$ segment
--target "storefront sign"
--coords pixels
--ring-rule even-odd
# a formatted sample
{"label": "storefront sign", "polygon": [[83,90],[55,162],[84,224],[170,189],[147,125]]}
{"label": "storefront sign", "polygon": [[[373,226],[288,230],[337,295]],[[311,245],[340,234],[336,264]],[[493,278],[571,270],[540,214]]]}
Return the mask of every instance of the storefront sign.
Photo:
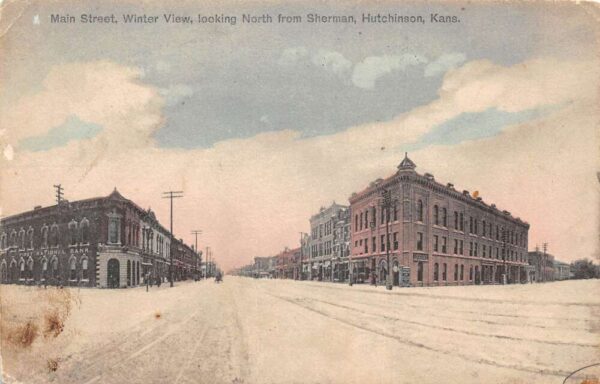
{"label": "storefront sign", "polygon": [[428,254],[414,253],[413,256],[413,261],[418,262],[427,262],[428,260]]}

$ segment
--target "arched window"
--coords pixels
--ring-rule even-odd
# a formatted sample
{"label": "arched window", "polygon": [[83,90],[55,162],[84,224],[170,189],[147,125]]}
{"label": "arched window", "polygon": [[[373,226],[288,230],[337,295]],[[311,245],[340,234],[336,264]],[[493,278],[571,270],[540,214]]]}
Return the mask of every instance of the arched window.
{"label": "arched window", "polygon": [[29,227],[28,231],[27,232],[27,242],[29,250],[34,248],[34,231],[33,227]]}
{"label": "arched window", "polygon": [[9,246],[12,247],[16,247],[17,245],[17,234],[16,230],[13,230],[10,235],[10,239]]}
{"label": "arched window", "polygon": [[76,245],[78,241],[78,233],[77,226],[78,228],[77,221],[73,220],[68,224],[69,240],[69,244],[72,245]]}
{"label": "arched window", "polygon": [[19,263],[19,279],[21,280],[25,278],[25,262],[22,258]]}
{"label": "arched window", "polygon": [[47,248],[48,246],[48,238],[49,240],[48,231],[48,226],[46,225],[44,225],[41,230],[42,238],[42,248]]}
{"label": "arched window", "polygon": [[434,205],[433,214],[434,212],[434,223],[435,225],[439,225],[439,207],[436,205]]}
{"label": "arched window", "polygon": [[443,263],[442,278],[445,282],[447,279],[447,264],[445,263]]}
{"label": "arched window", "polygon": [[89,244],[90,240],[89,222],[87,218],[83,218],[80,224],[81,239],[81,243],[84,244]]}
{"label": "arched window", "polygon": [[27,279],[33,279],[33,270],[34,262],[32,258],[30,256],[27,262]]}
{"label": "arched window", "polygon": [[434,265],[434,275],[433,277],[434,281],[438,281],[439,277],[439,265],[440,264],[436,263]]}
{"label": "arched window", "polygon": [[22,227],[19,232],[19,239],[18,243],[19,249],[25,249],[25,231]]}
{"label": "arched window", "polygon": [[59,243],[59,229],[57,224],[53,224],[50,229],[50,246],[53,247],[58,247]]}
{"label": "arched window", "polygon": [[423,204],[422,200],[418,200],[417,207],[417,221],[419,221],[423,222]]}
{"label": "arched window", "polygon": [[55,279],[59,277],[58,259],[55,257],[52,261],[51,263],[52,267],[52,275]]}
{"label": "arched window", "polygon": [[7,239],[7,235],[4,231],[0,236],[0,249],[4,249],[3,250],[8,248]]}
{"label": "arched window", "polygon": [[69,278],[71,280],[75,280],[77,279],[76,274],[76,258],[74,257],[72,257],[69,262],[69,271],[70,269]]}
{"label": "arched window", "polygon": [[81,262],[82,262],[82,279],[85,280],[89,280],[88,263],[88,259],[84,257]]}
{"label": "arched window", "polygon": [[127,286],[131,286],[131,262],[129,259],[127,262]]}

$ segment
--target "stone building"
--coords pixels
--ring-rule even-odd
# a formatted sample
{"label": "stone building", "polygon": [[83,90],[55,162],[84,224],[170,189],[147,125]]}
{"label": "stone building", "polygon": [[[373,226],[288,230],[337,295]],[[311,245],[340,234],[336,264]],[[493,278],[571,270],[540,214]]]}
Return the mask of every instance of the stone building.
{"label": "stone building", "polygon": [[[452,184],[441,185],[430,173],[418,174],[415,170],[416,166],[406,155],[395,174],[385,179],[378,179],[370,184],[368,188],[350,197],[351,221],[351,269],[354,281],[385,283],[388,274],[387,253],[389,247],[393,284],[399,286],[402,271],[406,271],[412,286],[483,284],[501,283],[505,274],[509,283],[526,281],[527,249],[529,224],[513,216],[507,211],[499,210],[494,204],[489,205],[475,193],[457,191]],[[390,192],[389,208],[385,209],[382,196],[385,190]]]}
{"label": "stone building", "polygon": [[[310,257],[307,261],[309,265],[309,279],[334,281],[334,270],[339,269],[336,265],[342,261],[341,253],[336,254],[335,249],[335,242],[344,243],[344,238],[334,236],[336,227],[343,229],[344,225],[339,223],[346,217],[339,212],[348,210],[348,207],[333,202],[328,208],[321,207],[318,213],[312,216],[310,219],[311,232],[310,237]],[[345,250],[340,245],[337,252],[342,252]]]}
{"label": "stone building", "polygon": [[[145,210],[122,196],[116,189],[108,196],[69,202],[65,200],[56,205],[44,208],[36,207],[30,211],[4,218],[0,222],[0,277],[3,283],[37,284],[41,283],[101,287],[127,287],[143,284],[146,276],[167,281],[172,247],[183,243],[172,239],[171,234],[160,224],[151,210]],[[176,247],[178,251],[173,255],[176,262],[184,270],[192,270],[199,255],[193,252],[194,256]]]}

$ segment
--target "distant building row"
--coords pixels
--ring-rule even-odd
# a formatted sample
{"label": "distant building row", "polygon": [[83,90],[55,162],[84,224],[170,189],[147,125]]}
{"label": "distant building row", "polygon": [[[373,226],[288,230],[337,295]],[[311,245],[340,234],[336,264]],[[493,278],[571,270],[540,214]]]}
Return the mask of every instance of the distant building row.
{"label": "distant building row", "polygon": [[59,204],[45,208],[37,207],[31,211],[4,218],[0,222],[0,278],[3,283],[77,285],[95,287],[126,287],[144,284],[147,278],[164,281],[168,278],[172,253],[174,281],[200,277],[201,254],[172,236],[170,232],[160,224],[151,210],[145,210],[122,196],[116,189],[108,196],[70,202],[62,200]]}
{"label": "distant building row", "polygon": [[[333,281],[368,282],[384,285],[391,267],[392,285],[417,286],[482,284],[519,283],[567,278],[567,267],[559,263],[555,265],[546,254],[540,263],[533,254],[528,253],[528,223],[512,216],[508,211],[499,209],[493,204],[489,205],[475,193],[457,191],[451,183],[444,185],[436,181],[432,174],[417,174],[415,164],[405,155],[395,174],[385,179],[377,179],[366,188],[350,197],[348,206],[333,203],[310,218],[311,233],[302,235],[300,246],[294,253],[294,257],[284,256],[286,252],[270,258],[256,258],[254,264],[244,267],[238,272],[245,275]],[[277,273],[279,264],[284,266],[285,273]]]}

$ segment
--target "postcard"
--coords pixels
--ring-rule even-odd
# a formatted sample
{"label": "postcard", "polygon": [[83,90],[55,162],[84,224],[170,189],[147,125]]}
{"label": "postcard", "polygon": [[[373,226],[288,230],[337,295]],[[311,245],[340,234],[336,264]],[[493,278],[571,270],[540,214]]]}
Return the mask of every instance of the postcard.
{"label": "postcard", "polygon": [[315,1],[250,0],[160,2],[152,0],[0,0],[0,383],[175,383],[285,384],[300,383],[600,383],[600,8],[596,2],[492,1]]}

